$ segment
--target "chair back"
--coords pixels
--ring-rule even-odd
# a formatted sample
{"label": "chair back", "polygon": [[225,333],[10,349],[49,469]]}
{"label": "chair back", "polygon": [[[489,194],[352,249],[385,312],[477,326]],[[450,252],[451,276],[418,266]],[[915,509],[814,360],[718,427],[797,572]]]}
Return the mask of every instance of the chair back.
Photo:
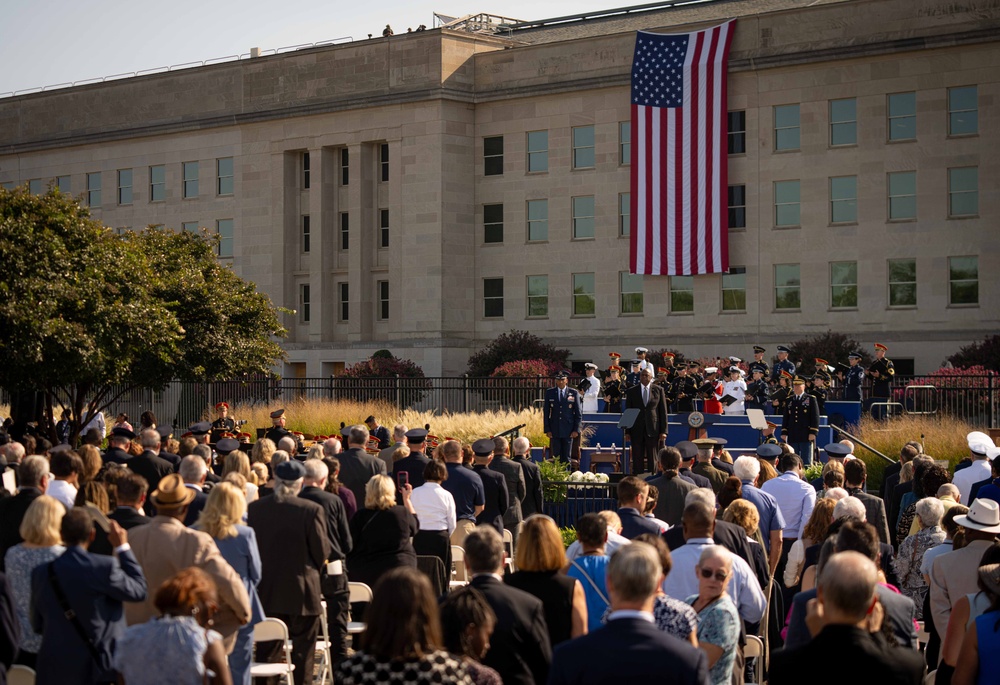
{"label": "chair back", "polygon": [[373,592],[370,586],[364,583],[356,582],[349,582],[349,603],[371,603],[373,596]]}
{"label": "chair back", "polygon": [[20,665],[12,665],[7,673],[7,681],[8,685],[33,685],[36,681],[36,672],[28,666]]}
{"label": "chair back", "polygon": [[452,553],[453,575],[455,581],[465,582],[469,582],[469,575],[465,561],[464,548],[454,545],[451,546]]}
{"label": "chair back", "polygon": [[288,640],[288,629],[286,624],[278,618],[265,618],[259,623],[255,624],[253,631],[253,638],[255,642],[276,641],[283,641]]}

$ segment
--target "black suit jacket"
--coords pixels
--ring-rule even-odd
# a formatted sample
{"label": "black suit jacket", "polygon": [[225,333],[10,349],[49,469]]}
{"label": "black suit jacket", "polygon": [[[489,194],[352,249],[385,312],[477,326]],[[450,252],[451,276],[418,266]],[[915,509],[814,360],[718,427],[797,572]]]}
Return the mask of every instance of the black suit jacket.
{"label": "black suit jacket", "polygon": [[913,480],[907,482],[897,484],[892,491],[890,500],[887,506],[888,523],[890,531],[890,535],[894,544],[896,541],[896,526],[899,517],[902,498],[907,493],[912,492],[913,484]]}
{"label": "black suit jacket", "polygon": [[337,455],[341,465],[339,480],[354,494],[359,506],[363,506],[365,499],[365,486],[373,475],[386,475],[385,463],[377,457],[369,454],[362,448],[352,447]]}
{"label": "black suit jacket", "polygon": [[480,477],[483,483],[485,498],[485,508],[477,518],[477,524],[490,524],[503,536],[503,517],[509,507],[509,494],[505,479],[503,475],[484,466],[477,465],[473,469]]}
{"label": "black suit jacket", "polygon": [[711,465],[717,469],[725,472],[729,476],[734,475],[734,468],[733,464],[728,463],[724,461],[717,457],[713,457],[711,461]]}
{"label": "black suit jacket", "polygon": [[704,652],[658,629],[654,624],[639,618],[621,618],[610,621],[590,634],[559,645],[554,653],[549,685],[618,685],[622,683],[671,683],[679,685],[709,685],[707,656]]}
{"label": "black suit jacket", "polygon": [[521,465],[524,474],[526,489],[526,494],[524,499],[521,504],[522,513],[524,518],[536,513],[543,513],[543,505],[541,479],[539,467],[527,457],[521,456],[517,456],[512,459]]}
{"label": "black suit jacket", "polygon": [[23,488],[12,497],[8,497],[0,500],[0,570],[4,565],[4,558],[7,550],[23,541],[19,529],[28,508],[33,501],[43,494],[38,488]]}
{"label": "black suit jacket", "polygon": [[[827,626],[811,641],[798,648],[788,648],[772,653],[769,681],[770,685],[798,684],[805,682],[815,685],[841,685],[856,678],[861,682],[897,685],[921,685],[924,673],[924,661],[919,652],[911,648],[889,648],[882,639],[853,626]],[[831,658],[841,654],[843,659]]]}
{"label": "black suit jacket", "polygon": [[345,560],[347,555],[351,551],[353,544],[345,507],[340,497],[314,486],[302,487],[300,497],[319,504],[324,510],[327,535],[331,545],[331,549],[328,561]]}
{"label": "black suit jacket", "polygon": [[178,455],[161,450],[159,453],[160,458],[164,459],[164,460],[169,462],[173,467],[174,472],[178,472],[181,460],[181,459]]}
{"label": "black suit jacket", "polygon": [[[160,480],[174,471],[172,463],[147,450],[138,456],[131,458],[128,462],[129,469],[146,479],[148,486],[148,492],[151,493],[157,489]],[[144,506],[147,515],[154,516],[156,512],[149,497]]]}
{"label": "black suit jacket", "polygon": [[[879,585],[875,589],[885,611],[885,616],[900,647],[916,650],[917,638],[913,622],[915,615],[915,605],[911,599]],[[816,597],[818,592],[814,589],[797,593],[793,599],[788,631],[785,641],[785,647],[790,650],[809,644],[810,636],[806,623],[806,610],[808,601]],[[809,675],[815,675],[815,669]]]}
{"label": "black suit jacket", "polygon": [[478,575],[471,580],[470,585],[480,591],[495,612],[497,620],[488,651],[481,663],[498,671],[505,685],[542,685],[548,678],[552,655],[549,635],[541,600],[519,589],[506,585],[492,575]]}
{"label": "black suit jacket", "polygon": [[141,514],[135,509],[129,506],[119,506],[107,517],[117,522],[126,530],[128,530],[151,522],[149,518]]}
{"label": "black suit jacket", "polygon": [[133,458],[131,454],[124,450],[112,446],[107,449],[102,457],[103,461],[106,463],[111,462],[125,465]]}
{"label": "black suit jacket", "polygon": [[662,387],[649,383],[649,403],[644,405],[642,399],[642,385],[637,385],[630,388],[626,391],[626,409],[635,408],[641,409],[639,415],[629,434],[656,438],[661,434],[668,433],[666,402]]}
{"label": "black suit jacket", "polygon": [[184,521],[184,525],[189,527],[195,524],[200,514],[204,509],[208,496],[200,487],[194,491],[196,492],[195,499],[189,504],[187,513]]}
{"label": "black suit jacket", "polygon": [[319,504],[300,497],[293,497],[280,502],[274,495],[252,502],[248,508],[248,524],[256,533],[262,564],[262,572],[258,590],[266,615],[283,614],[298,616],[317,616],[322,612],[320,574],[330,554],[324,510]]}
{"label": "black suit jacket", "polygon": [[969,503],[973,502],[977,498],[979,490],[993,482],[993,478],[991,473],[991,477],[981,481],[974,483],[970,491]]}
{"label": "black suit jacket", "polygon": [[705,477],[695,473],[689,468],[681,468],[679,472],[682,478],[684,478],[693,483],[698,487],[712,489],[712,483]]}
{"label": "black suit jacket", "polygon": [[[879,495],[885,501],[889,495],[891,495],[892,489],[898,482],[902,466],[901,462],[898,461],[884,468],[883,475],[883,480],[880,488]],[[889,483],[891,479],[893,482]]]}

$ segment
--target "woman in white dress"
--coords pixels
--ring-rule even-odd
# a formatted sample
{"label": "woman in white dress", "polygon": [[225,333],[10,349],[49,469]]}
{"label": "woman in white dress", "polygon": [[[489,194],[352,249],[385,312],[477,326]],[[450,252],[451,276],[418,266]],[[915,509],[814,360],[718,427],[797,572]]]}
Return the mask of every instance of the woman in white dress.
{"label": "woman in white dress", "polygon": [[729,405],[724,407],[724,414],[729,415],[740,415],[745,414],[745,397],[747,386],[741,375],[739,368],[735,366],[729,368],[723,390],[723,397],[727,395],[734,397],[737,401]]}

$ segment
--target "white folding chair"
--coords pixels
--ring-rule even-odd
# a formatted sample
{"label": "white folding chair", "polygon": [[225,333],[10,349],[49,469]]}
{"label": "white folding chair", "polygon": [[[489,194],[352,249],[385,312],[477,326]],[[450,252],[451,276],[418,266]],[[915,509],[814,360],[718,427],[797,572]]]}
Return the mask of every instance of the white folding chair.
{"label": "white folding chair", "polygon": [[465,560],[464,548],[456,545],[451,545],[452,559],[452,579],[449,584],[450,589],[460,588],[468,584],[469,579],[468,572]]}
{"label": "white folding chair", "polygon": [[260,677],[283,677],[288,685],[292,684],[292,675],[295,667],[291,659],[291,646],[288,633],[288,629],[285,623],[279,619],[273,618],[266,618],[254,626],[253,635],[254,643],[273,641],[281,641],[284,649],[284,661],[276,663],[262,663],[254,661],[251,665],[251,676],[255,678]]}
{"label": "white folding chair", "polygon": [[333,685],[331,640],[330,642],[327,615],[327,602],[322,599],[321,604],[322,608],[320,634],[315,647],[315,651],[319,656],[319,677],[318,682],[323,683],[328,682]]}
{"label": "white folding chair", "polygon": [[926,674],[923,681],[923,685],[934,685],[936,681],[936,669]]}
{"label": "white folding chair", "polygon": [[747,635],[744,650],[744,659],[756,658],[754,669],[754,682],[760,685],[763,681],[764,651],[764,644],[760,637],[753,635]]}
{"label": "white folding chair", "polygon": [[918,628],[917,629],[918,645],[926,645],[929,640],[929,633],[926,629],[926,625],[924,621],[918,621],[917,624]]}
{"label": "white folding chair", "polygon": [[[366,584],[358,582],[349,582],[349,601],[351,604],[356,603],[371,603],[373,596],[373,590]],[[356,622],[352,620],[349,613],[347,630],[348,634],[352,636],[360,633],[364,631],[366,626],[366,622]]]}
{"label": "white folding chair", "polygon": [[503,531],[503,540],[504,548],[506,553],[505,566],[508,567],[511,573],[515,572],[514,561],[514,547],[513,536],[510,530],[505,528]]}
{"label": "white folding chair", "polygon": [[12,665],[7,672],[7,681],[8,685],[33,685],[36,681],[36,672],[28,666],[20,665]]}

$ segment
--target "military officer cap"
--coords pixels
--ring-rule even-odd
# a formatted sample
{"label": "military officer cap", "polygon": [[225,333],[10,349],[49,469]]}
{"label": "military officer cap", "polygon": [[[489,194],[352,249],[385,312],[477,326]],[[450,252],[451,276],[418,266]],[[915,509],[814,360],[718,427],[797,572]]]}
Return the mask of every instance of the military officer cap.
{"label": "military officer cap", "polygon": [[127,428],[123,427],[116,427],[112,429],[111,434],[116,437],[125,438],[131,440],[135,438],[136,434],[131,430]]}
{"label": "military officer cap", "polygon": [[829,363],[825,360],[820,358],[815,358],[815,364],[820,367],[826,367]]}
{"label": "military officer cap", "polygon": [[475,456],[484,457],[492,455],[495,449],[495,442],[489,438],[483,438],[473,442],[472,449]]}
{"label": "military officer cap", "polygon": [[743,361],[739,358],[735,356],[730,356],[729,359],[733,364],[737,364]]}
{"label": "military officer cap", "polygon": [[710,367],[705,367],[705,373],[709,375],[717,373],[718,370],[717,367],[712,366]]}
{"label": "military officer cap", "polygon": [[789,372],[786,370],[782,370],[780,373],[780,377],[783,378],[790,380],[793,379],[793,375]]}
{"label": "military officer cap", "polygon": [[642,361],[641,359],[634,359],[630,362],[632,366],[636,366],[641,365]]}
{"label": "military officer cap", "polygon": [[162,440],[169,439],[173,434],[173,427],[168,425],[158,426],[156,429]]}
{"label": "military officer cap", "polygon": [[648,353],[648,349],[643,347],[639,347],[635,348],[635,353],[638,354],[643,354]]}
{"label": "military officer cap", "polygon": [[676,356],[676,354],[668,351],[669,352],[665,352],[663,356],[666,358],[669,358],[674,359]]}
{"label": "military officer cap", "polygon": [[713,447],[717,444],[717,440],[712,438],[700,438],[692,441],[698,448],[703,449]]}
{"label": "military officer cap", "polygon": [[696,361],[692,361],[688,363],[688,367],[691,368],[699,368],[700,364]]}
{"label": "military officer cap", "polygon": [[340,433],[342,437],[346,439],[350,437],[351,430],[351,426],[345,426],[345,427],[341,429]]}
{"label": "military officer cap", "polygon": [[777,351],[780,352],[786,353],[790,353],[790,349],[788,347],[784,346],[777,346]]}
{"label": "military officer cap", "polygon": [[738,367],[734,365],[735,366],[731,366],[727,369],[727,373],[731,374],[735,372],[742,373],[742,370]]}
{"label": "military officer cap", "polygon": [[689,461],[697,456],[698,448],[694,442],[688,441],[680,441],[674,447],[681,453],[683,461]]}
{"label": "military officer cap", "polygon": [[557,372],[556,371],[555,378],[557,379],[561,379],[568,378],[568,374],[565,370],[561,370]]}
{"label": "military officer cap", "polygon": [[620,366],[616,365],[611,365],[608,370],[616,372],[620,372],[624,369]]}
{"label": "military officer cap", "polygon": [[755,345],[753,348],[754,353],[763,353],[767,350],[765,348],[758,345]]}
{"label": "military officer cap", "polygon": [[365,424],[375,423],[375,419],[374,415],[369,415],[364,421]]}
{"label": "military officer cap", "polygon": [[877,350],[887,351],[887,346],[881,343],[875,343],[873,347]]}
{"label": "military officer cap", "polygon": [[405,435],[408,443],[415,444],[419,444],[425,442],[428,432],[427,430],[420,428],[415,428],[407,431]]}
{"label": "military officer cap", "polygon": [[848,354],[848,358],[851,359],[851,358],[856,359],[861,359],[863,355],[859,352],[855,351]]}
{"label": "military officer cap", "polygon": [[851,454],[852,450],[849,446],[838,442],[827,444],[823,449],[828,455],[839,458],[843,458]]}
{"label": "military officer cap", "polygon": [[772,459],[779,456],[783,451],[779,445],[771,443],[766,443],[758,446],[756,450],[757,455],[766,459]]}
{"label": "military officer cap", "polygon": [[759,366],[756,366],[751,369],[751,372],[755,374],[759,374],[763,375],[765,373],[765,369]]}
{"label": "military officer cap", "polygon": [[221,455],[226,455],[238,449],[240,445],[238,441],[232,438],[222,438],[217,442],[216,447],[217,452]]}
{"label": "military officer cap", "polygon": [[274,470],[276,478],[283,481],[296,481],[302,479],[306,474],[306,469],[302,462],[295,460],[289,460],[281,463],[276,466]]}
{"label": "military officer cap", "polygon": [[228,410],[230,408],[227,402],[220,402],[215,405],[215,410],[217,411],[222,408],[224,408]]}
{"label": "military officer cap", "polygon": [[285,409],[281,408],[270,413],[270,419],[278,419],[282,417],[285,413]]}
{"label": "military officer cap", "polygon": [[801,376],[797,375],[793,378],[793,384],[804,384],[806,383],[806,379]]}
{"label": "military officer cap", "polygon": [[588,362],[584,365],[585,369],[590,369],[597,370],[598,368],[596,364]]}
{"label": "military officer cap", "polygon": [[728,444],[728,440],[724,438],[720,438],[716,437],[718,438],[714,438],[715,446],[716,450],[720,451],[724,446]]}
{"label": "military officer cap", "polygon": [[207,422],[198,422],[189,426],[189,432],[193,435],[203,435],[209,433],[211,429],[211,424]]}

